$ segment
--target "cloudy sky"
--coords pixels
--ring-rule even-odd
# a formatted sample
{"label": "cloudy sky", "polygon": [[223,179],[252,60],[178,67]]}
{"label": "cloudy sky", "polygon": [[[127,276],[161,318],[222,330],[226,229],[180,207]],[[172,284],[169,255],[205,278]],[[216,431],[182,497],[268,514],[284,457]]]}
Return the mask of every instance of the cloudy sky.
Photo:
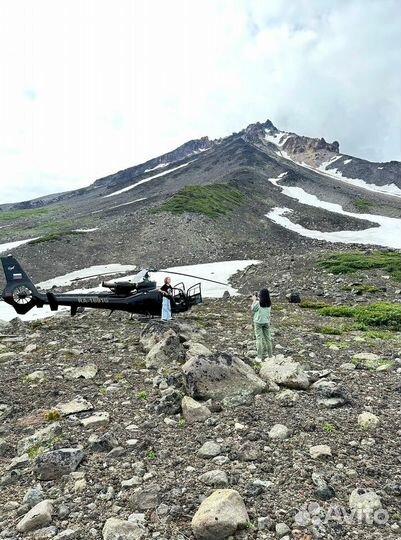
{"label": "cloudy sky", "polygon": [[82,187],[101,177],[141,162],[172,149],[190,139],[208,135],[213,138],[227,135],[253,122],[271,119],[279,128],[311,136],[324,136],[328,141],[339,140],[343,152],[376,161],[401,160],[401,34],[401,1],[395,0],[117,0],[0,0],[1,13],[0,32],[0,203],[24,200],[45,194]]}

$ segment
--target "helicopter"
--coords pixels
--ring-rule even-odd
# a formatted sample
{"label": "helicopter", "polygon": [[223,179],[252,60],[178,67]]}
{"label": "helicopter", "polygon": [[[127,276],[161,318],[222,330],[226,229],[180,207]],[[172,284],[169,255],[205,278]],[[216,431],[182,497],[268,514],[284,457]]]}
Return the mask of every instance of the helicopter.
{"label": "helicopter", "polygon": [[[57,311],[60,306],[70,306],[72,317],[83,308],[107,309],[111,312],[118,310],[130,313],[148,317],[153,317],[161,314],[162,296],[155,281],[150,280],[149,274],[160,270],[150,269],[142,270],[132,278],[125,280],[103,281],[102,286],[109,291],[97,293],[69,293],[39,292],[15,257],[9,255],[1,258],[2,265],[6,279],[6,285],[2,293],[3,300],[14,308],[17,314],[24,315],[34,307],[40,308],[49,304],[51,311]],[[192,307],[203,302],[200,282],[185,290],[184,282],[174,285],[171,300],[171,308],[173,314],[188,311]],[[199,277],[167,270],[168,273],[195,278]],[[201,277],[200,279],[223,285],[227,284]]]}

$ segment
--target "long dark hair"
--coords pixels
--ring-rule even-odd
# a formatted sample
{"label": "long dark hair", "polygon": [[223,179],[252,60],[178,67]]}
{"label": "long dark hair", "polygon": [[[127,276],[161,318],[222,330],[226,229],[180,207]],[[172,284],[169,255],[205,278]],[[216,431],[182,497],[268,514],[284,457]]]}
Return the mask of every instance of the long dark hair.
{"label": "long dark hair", "polygon": [[267,307],[271,307],[271,302],[270,295],[268,289],[262,289],[259,293],[259,303],[260,307],[264,308]]}

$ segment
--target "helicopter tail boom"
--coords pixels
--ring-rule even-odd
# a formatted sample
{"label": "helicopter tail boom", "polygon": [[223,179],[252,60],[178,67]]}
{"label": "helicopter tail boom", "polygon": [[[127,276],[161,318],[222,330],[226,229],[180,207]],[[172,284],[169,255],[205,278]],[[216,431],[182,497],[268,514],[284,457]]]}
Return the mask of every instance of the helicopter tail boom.
{"label": "helicopter tail boom", "polygon": [[2,296],[5,302],[13,306],[18,314],[25,314],[35,306],[42,307],[46,302],[44,297],[38,291],[18,261],[13,256],[1,257],[3,269],[6,279],[6,286],[3,291]]}

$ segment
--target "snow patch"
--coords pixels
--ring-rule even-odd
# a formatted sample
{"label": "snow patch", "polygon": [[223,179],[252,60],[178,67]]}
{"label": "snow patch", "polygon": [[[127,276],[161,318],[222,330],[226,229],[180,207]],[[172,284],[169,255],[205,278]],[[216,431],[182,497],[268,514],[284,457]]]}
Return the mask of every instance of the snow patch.
{"label": "snow patch", "polygon": [[154,170],[156,170],[160,168],[163,168],[169,165],[169,163],[162,163],[160,164],[159,164],[152,168],[148,169],[147,169],[143,172],[147,173],[145,172],[150,172]]}
{"label": "snow patch", "polygon": [[0,245],[0,253],[2,253],[6,252],[26,243],[39,239],[41,237],[34,237],[36,238],[31,238],[23,240],[8,242],[1,244]]}
{"label": "snow patch", "polygon": [[142,201],[148,199],[145,197],[143,198],[135,199],[135,200],[120,204],[111,206],[95,211],[91,212],[91,214],[94,214],[109,210],[128,205]]}
{"label": "snow patch", "polygon": [[378,226],[356,231],[337,231],[331,232],[315,231],[307,229],[298,224],[293,223],[284,215],[293,212],[287,208],[275,208],[265,216],[281,226],[307,237],[332,242],[354,243],[365,244],[374,244],[392,248],[401,249],[401,219],[387,217],[374,214],[357,214],[343,210],[341,205],[320,200],[317,196],[306,192],[303,188],[292,186],[284,186],[277,184],[283,176],[283,173],[277,178],[270,178],[269,181],[281,189],[283,194],[298,201],[299,203],[318,208],[324,209],[334,213],[345,215],[356,219],[369,221],[378,225]]}
{"label": "snow patch", "polygon": [[84,233],[89,232],[93,232],[99,229],[98,227],[94,227],[96,228],[86,229],[74,229],[73,232]]}
{"label": "snow patch", "polygon": [[281,131],[271,134],[270,130],[265,129],[265,140],[277,146],[282,147],[288,139],[294,136],[286,132],[281,132]]}
{"label": "snow patch", "polygon": [[319,173],[331,178],[334,178],[341,181],[362,189],[376,193],[398,197],[401,197],[401,189],[393,183],[379,186],[379,185],[368,183],[361,179],[350,178],[343,176],[341,172],[335,168],[328,170],[329,165],[330,165],[343,156],[337,156],[328,161],[323,163],[317,168],[311,166],[302,161],[302,163],[294,160],[286,151],[277,151],[276,154],[300,166]]}
{"label": "snow patch", "polygon": [[351,161],[352,163],[352,159],[348,159],[343,162],[345,166],[346,165],[350,163]]}
{"label": "snow patch", "polygon": [[152,180],[163,176],[187,166],[195,160],[192,160],[188,162],[174,168],[170,169],[167,171],[162,172],[137,182],[132,185],[128,186],[110,194],[103,196],[103,198],[107,198],[118,195],[122,193],[126,192],[138,186],[139,185],[146,183]]}

